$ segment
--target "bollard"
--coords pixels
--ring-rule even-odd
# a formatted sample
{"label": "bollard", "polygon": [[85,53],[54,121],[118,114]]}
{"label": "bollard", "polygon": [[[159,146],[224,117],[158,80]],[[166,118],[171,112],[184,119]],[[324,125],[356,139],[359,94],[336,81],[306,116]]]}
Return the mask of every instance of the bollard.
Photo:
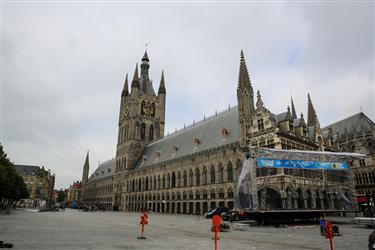
{"label": "bollard", "polygon": [[333,229],[332,222],[330,221],[326,221],[326,238],[329,239],[330,243],[330,250],[333,250],[333,237],[334,237],[333,233]]}
{"label": "bollard", "polygon": [[144,235],[144,225],[147,225],[148,223],[148,215],[145,210],[142,210],[140,219],[141,231],[141,236],[138,236],[137,239],[146,239],[146,237]]}
{"label": "bollard", "polygon": [[218,246],[217,242],[218,238],[218,233],[220,230],[221,217],[218,215],[214,215],[212,218],[212,225],[211,232],[214,232],[214,248],[215,250],[219,249],[217,248]]}

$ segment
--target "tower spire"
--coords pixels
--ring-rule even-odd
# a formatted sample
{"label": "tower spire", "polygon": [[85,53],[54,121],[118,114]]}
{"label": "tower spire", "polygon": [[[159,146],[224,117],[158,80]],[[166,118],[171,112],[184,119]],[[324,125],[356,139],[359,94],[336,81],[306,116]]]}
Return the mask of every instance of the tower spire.
{"label": "tower spire", "polygon": [[83,168],[82,183],[84,183],[88,181],[89,167],[89,151],[87,151],[87,153],[85,161]]}
{"label": "tower spire", "polygon": [[238,87],[244,87],[251,86],[251,83],[248,72],[245,59],[244,56],[243,50],[241,50],[240,68],[239,72]]}
{"label": "tower spire", "polygon": [[292,97],[291,98],[291,104],[292,114],[292,118],[295,119],[297,118],[297,116],[294,104]]}
{"label": "tower spire", "polygon": [[315,126],[319,124],[318,120],[315,109],[314,109],[310,96],[309,92],[308,94],[308,110],[307,125],[308,127],[313,126]]}
{"label": "tower spire", "polygon": [[126,76],[123,89],[122,93],[122,97],[127,96],[129,95],[128,82],[128,74],[126,74]]}
{"label": "tower spire", "polygon": [[137,62],[133,78],[132,85],[131,87],[139,88],[139,81],[138,68],[138,64]]}
{"label": "tower spire", "polygon": [[158,94],[166,94],[165,82],[164,77],[164,70],[162,70],[162,73],[159,87]]}
{"label": "tower spire", "polygon": [[144,54],[144,55],[141,60],[143,61],[141,62],[145,61],[149,62],[149,60],[147,52],[147,47]]}

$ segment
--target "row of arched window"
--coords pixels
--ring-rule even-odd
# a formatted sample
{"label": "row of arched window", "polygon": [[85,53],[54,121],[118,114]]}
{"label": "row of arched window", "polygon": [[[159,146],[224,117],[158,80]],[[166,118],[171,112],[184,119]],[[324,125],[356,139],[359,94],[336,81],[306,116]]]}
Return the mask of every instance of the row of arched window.
{"label": "row of arched window", "polygon": [[223,188],[220,188],[217,192],[213,189],[209,192],[206,190],[196,190],[195,192],[191,191],[175,192],[166,192],[158,193],[138,194],[126,195],[125,198],[128,201],[150,201],[167,200],[165,201],[172,200],[197,200],[204,199],[202,200],[213,199],[218,199],[233,198],[234,192],[233,194],[233,190],[230,186],[225,192]]}
{"label": "row of arched window", "polygon": [[[146,140],[153,141],[154,137],[154,126],[151,124],[147,129],[147,125],[144,123],[143,123],[140,125],[137,122],[136,124],[136,128],[137,126],[136,132],[134,129],[133,133],[133,135],[135,131],[139,137],[140,135],[141,140]],[[120,127],[119,130],[118,139],[118,143],[121,143],[125,141],[129,136],[129,129],[128,124],[125,125]],[[139,131],[139,126],[140,126],[140,130]]]}
{"label": "row of arched window", "polygon": [[120,127],[119,130],[118,139],[118,143],[120,143],[124,142],[127,137],[128,139],[128,134],[129,128],[128,130],[128,126],[127,124],[125,125]]}
{"label": "row of arched window", "polygon": [[234,170],[238,175],[240,168],[241,170],[242,162],[239,158],[236,165],[236,169],[234,169],[231,161],[228,161],[225,168],[221,162],[216,168],[213,164],[209,167],[204,166],[200,168],[191,169],[167,173],[167,174],[142,177],[133,179],[126,182],[126,191],[129,192],[145,191],[162,189],[171,188],[175,188],[191,186],[213,184],[218,183],[231,182],[235,181],[234,175],[235,177]]}
{"label": "row of arched window", "polygon": [[[140,137],[141,135],[141,140],[145,140],[146,138],[146,124],[144,123],[142,123],[141,128]],[[148,139],[149,141],[153,141],[154,135],[154,128],[152,124],[151,124],[148,131]]]}
{"label": "row of arched window", "polygon": [[124,156],[123,158],[117,159],[116,162],[116,172],[125,170],[126,168],[126,159]]}

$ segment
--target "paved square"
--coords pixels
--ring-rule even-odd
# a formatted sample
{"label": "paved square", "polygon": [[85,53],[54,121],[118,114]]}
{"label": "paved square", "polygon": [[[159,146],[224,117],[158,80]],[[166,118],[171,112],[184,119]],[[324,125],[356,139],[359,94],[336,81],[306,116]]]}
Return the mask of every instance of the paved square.
{"label": "paved square", "polygon": [[[140,235],[139,213],[103,212],[83,212],[68,209],[64,212],[46,212],[42,213],[22,210],[13,211],[12,215],[0,215],[0,240],[14,244],[14,249],[139,249],[189,249],[196,250],[200,249],[205,250],[214,248],[212,237],[210,231],[211,221],[200,216],[156,214],[150,214],[149,223],[146,227],[145,232],[146,240],[137,240],[137,236]],[[246,231],[233,231],[220,233],[219,249],[329,249],[328,243],[325,237],[319,235],[319,225],[306,225],[301,227],[277,228],[271,226],[259,227],[252,226]],[[345,223],[339,225],[343,236],[334,238],[334,249],[367,249],[367,237],[373,230]]]}

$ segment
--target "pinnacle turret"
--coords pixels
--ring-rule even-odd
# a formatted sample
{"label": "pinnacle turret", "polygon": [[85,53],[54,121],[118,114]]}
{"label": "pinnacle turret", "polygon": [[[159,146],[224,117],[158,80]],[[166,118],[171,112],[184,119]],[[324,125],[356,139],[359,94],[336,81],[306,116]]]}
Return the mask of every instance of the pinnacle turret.
{"label": "pinnacle turret", "polygon": [[294,104],[292,97],[291,100],[291,106],[292,114],[292,118],[295,119],[297,118],[297,116]]}
{"label": "pinnacle turret", "polygon": [[145,61],[149,62],[149,60],[148,56],[147,51],[145,51],[144,56],[142,58],[142,62]]}
{"label": "pinnacle turret", "polygon": [[257,109],[259,109],[263,107],[263,101],[262,101],[260,92],[258,89],[257,94],[257,100],[256,105]]}
{"label": "pinnacle turret", "polygon": [[138,88],[140,87],[139,85],[139,81],[138,68],[138,64],[137,62],[134,74],[132,83],[131,87],[133,88],[136,87],[134,88]]}
{"label": "pinnacle turret", "polygon": [[126,76],[123,89],[122,94],[122,95],[120,96],[125,97],[129,95],[128,80],[128,74],[126,74]]}
{"label": "pinnacle turret", "polygon": [[163,69],[161,77],[160,84],[158,91],[158,94],[166,94],[165,82],[164,77],[164,71]]}
{"label": "pinnacle turret", "polygon": [[241,50],[240,68],[239,72],[238,87],[238,88],[245,87],[250,87],[252,91],[251,82],[249,76],[243,51]]}
{"label": "pinnacle turret", "polygon": [[307,125],[308,127],[313,126],[315,126],[319,124],[319,123],[316,112],[313,106],[310,96],[309,92],[308,95],[308,108],[307,121]]}

